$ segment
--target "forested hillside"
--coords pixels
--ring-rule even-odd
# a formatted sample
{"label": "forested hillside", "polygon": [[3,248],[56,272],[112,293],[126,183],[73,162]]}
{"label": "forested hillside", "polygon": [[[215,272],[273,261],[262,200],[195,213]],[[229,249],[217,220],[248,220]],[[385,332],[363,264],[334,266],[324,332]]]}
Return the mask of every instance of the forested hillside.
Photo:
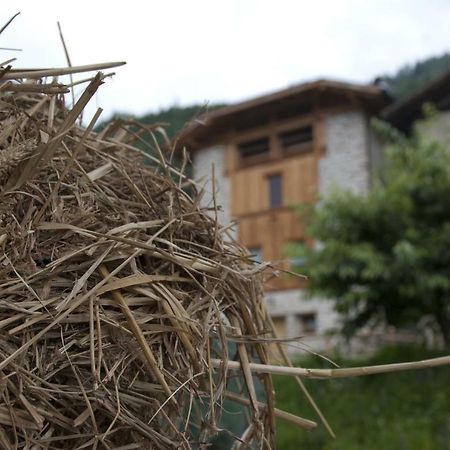
{"label": "forested hillside", "polygon": [[440,56],[432,57],[416,63],[403,66],[393,75],[383,75],[382,77],[390,87],[394,96],[400,98],[405,96],[429,82],[444,73],[445,71],[450,70],[450,53],[446,53]]}
{"label": "forested hillside", "polygon": [[158,112],[150,113],[138,118],[139,121],[148,124],[159,123],[164,124],[169,137],[173,137],[188,124],[191,120],[208,111],[211,111],[223,106],[222,104],[204,105],[197,104],[185,107],[175,106],[169,108],[163,109]]}
{"label": "forested hillside", "polygon": [[[128,114],[116,113],[113,118],[121,117],[128,118],[133,118],[142,123],[147,124],[155,124],[157,123],[162,125],[170,138],[175,137],[189,122],[205,112],[217,109],[226,105],[222,104],[217,104],[207,105],[196,104],[185,107],[179,106],[174,106],[162,109],[156,112],[151,112],[139,117],[134,117]],[[99,125],[98,130],[100,130],[111,120],[107,120]]]}

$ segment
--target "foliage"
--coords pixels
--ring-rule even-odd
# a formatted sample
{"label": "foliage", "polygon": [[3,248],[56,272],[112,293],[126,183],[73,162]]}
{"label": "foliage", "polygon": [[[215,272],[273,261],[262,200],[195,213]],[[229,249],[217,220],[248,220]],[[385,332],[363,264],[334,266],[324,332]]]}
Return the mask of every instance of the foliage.
{"label": "foliage", "polygon": [[[163,150],[168,149],[167,142],[175,137],[197,117],[208,111],[212,111],[221,107],[226,106],[221,104],[205,105],[194,104],[194,105],[184,107],[175,105],[166,109],[162,109],[158,112],[154,112],[138,117],[122,113],[117,113],[110,119],[98,125],[95,131],[99,132],[103,129],[112,121],[118,119],[122,119],[126,121],[135,122],[152,128],[152,137],[149,131],[143,130],[136,125],[128,126],[131,132],[139,133],[139,138],[134,145],[144,151],[156,156],[158,152],[156,144]],[[167,157],[175,167],[181,167],[184,162],[179,155],[172,155]],[[189,163],[185,169],[185,173],[190,177],[192,168]],[[154,129],[155,125],[161,126],[158,130]]]}
{"label": "foliage", "polygon": [[207,111],[210,112],[224,106],[223,104],[203,105],[196,104],[185,107],[179,106],[173,106],[155,113],[149,113],[137,119],[142,123],[149,124],[160,123],[165,125],[165,130],[170,138],[174,137],[188,124],[194,119]]}
{"label": "foliage", "polygon": [[450,69],[450,53],[445,53],[443,55],[429,58],[414,64],[409,64],[404,66],[394,75],[385,75],[381,77],[386,81],[395,97],[403,97],[407,95],[439,76],[446,71]]}
{"label": "foliage", "polygon": [[111,120],[116,118],[133,119],[141,123],[149,125],[160,124],[164,127],[169,138],[173,138],[188,124],[194,119],[205,112],[215,110],[226,105],[221,104],[205,105],[196,104],[184,107],[175,105],[157,112],[151,112],[139,117],[135,117],[124,113],[116,113],[113,118],[101,123],[96,130],[99,131],[105,127]]}
{"label": "foliage", "polygon": [[424,316],[433,317],[446,343],[450,345],[450,153],[438,143],[433,142],[416,132],[408,139],[383,125],[390,135],[392,143],[386,152],[385,166],[382,174],[367,197],[336,189],[316,207],[309,226],[309,235],[321,244],[313,247],[302,246],[290,247],[290,254],[304,258],[306,264],[299,269],[310,277],[309,293],[336,300],[336,308],[345,318],[344,332],[350,335],[363,325],[380,322],[401,326],[413,326]]}
{"label": "foliage", "polygon": [[[313,432],[307,433],[281,421],[277,422],[277,447],[284,450],[306,449],[311,450],[369,450],[390,449],[413,450],[449,450],[450,436],[450,367],[439,368],[346,379],[318,380],[306,380],[308,388],[337,435],[337,439],[333,440],[321,425]],[[274,379],[277,396],[277,407],[301,416],[316,420],[312,409],[304,400],[294,380],[279,376]],[[334,359],[342,366],[379,364],[426,359],[439,354],[418,348],[398,347],[385,349],[373,357],[364,360]],[[296,363],[302,367],[329,367],[328,363],[315,357],[307,357]]]}

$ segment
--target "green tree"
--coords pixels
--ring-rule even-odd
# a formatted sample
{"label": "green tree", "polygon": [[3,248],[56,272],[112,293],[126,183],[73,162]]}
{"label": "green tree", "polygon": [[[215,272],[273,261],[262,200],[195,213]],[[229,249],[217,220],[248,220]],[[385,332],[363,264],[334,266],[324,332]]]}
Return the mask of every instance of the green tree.
{"label": "green tree", "polygon": [[[383,170],[370,193],[366,196],[337,190],[318,204],[309,217],[309,234],[320,244],[313,247],[298,247],[290,249],[290,253],[302,257],[305,262],[298,270],[310,277],[309,291],[336,301],[336,308],[344,316],[344,332],[349,336],[365,324],[381,322],[399,326],[411,326],[426,315],[434,318],[446,345],[450,346],[450,152],[440,144],[434,142],[415,131],[412,137],[407,138],[398,134],[383,124],[384,129],[388,131],[391,144],[387,149]],[[307,217],[303,210],[303,220]]]}

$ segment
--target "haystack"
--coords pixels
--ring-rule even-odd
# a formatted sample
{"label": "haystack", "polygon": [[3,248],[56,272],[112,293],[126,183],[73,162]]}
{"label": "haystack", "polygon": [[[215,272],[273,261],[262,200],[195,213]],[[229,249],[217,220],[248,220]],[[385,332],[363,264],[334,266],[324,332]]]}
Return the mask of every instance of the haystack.
{"label": "haystack", "polygon": [[[202,208],[202,190],[171,163],[173,154],[163,152],[153,134],[160,129],[122,121],[112,122],[99,133],[92,131],[101,111],[96,112],[86,129],[76,124],[78,118],[105,78],[99,71],[120,65],[121,62],[59,69],[17,70],[0,63],[0,447],[7,449],[207,449],[220,431],[234,438],[234,448],[274,449],[275,417],[283,418],[303,429],[312,430],[317,423],[275,409],[271,373],[293,376],[330,435],[334,434],[299,377],[328,378],[355,376],[448,365],[450,356],[417,362],[345,369],[294,369],[275,334],[263,302],[264,265],[253,263],[247,251],[233,240],[227,224],[218,224],[216,207]],[[64,97],[77,82],[67,86],[57,81],[61,75],[97,71],[75,104],[68,109]],[[240,433],[223,427],[224,401],[240,404]],[[275,341],[286,367],[268,365],[270,345]]]}
{"label": "haystack", "polygon": [[[53,78],[68,73],[106,69],[117,63],[65,69],[19,70],[3,67],[0,82],[0,373],[0,441],[4,448],[53,449],[101,448],[128,449],[203,448],[219,431],[223,400],[228,397],[243,405],[247,427],[243,438],[247,444],[258,443],[259,448],[272,448],[274,431],[274,401],[270,375],[251,376],[248,362],[268,363],[267,343],[270,327],[262,302],[261,271],[238,244],[227,236],[227,227],[219,224],[211,212],[200,207],[201,191],[166,159],[153,138],[146,144],[152,152],[146,153],[134,146],[148,130],[122,123],[111,124],[98,134],[92,131],[98,113],[86,130],[76,124],[76,120],[105,77],[98,72],[72,109],[65,106],[64,95],[70,89]],[[227,359],[238,359],[243,367],[237,372],[227,371]],[[222,366],[213,369],[212,360],[224,361]],[[237,388],[230,392],[230,379]]]}

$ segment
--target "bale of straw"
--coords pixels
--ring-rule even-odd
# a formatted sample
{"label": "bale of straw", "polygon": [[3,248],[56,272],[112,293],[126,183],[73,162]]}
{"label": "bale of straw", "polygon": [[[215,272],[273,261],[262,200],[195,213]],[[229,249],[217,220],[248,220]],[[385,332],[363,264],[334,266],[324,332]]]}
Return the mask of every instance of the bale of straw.
{"label": "bale of straw", "polygon": [[[200,204],[201,194],[195,184],[163,158],[146,155],[133,145],[141,138],[138,128],[122,124],[111,125],[99,134],[92,132],[95,119],[86,130],[76,125],[76,120],[103,80],[101,72],[94,76],[74,107],[67,109],[63,99],[64,86],[42,77],[63,75],[67,70],[14,71],[4,67],[0,86],[0,441],[5,449],[21,448],[36,449],[122,448],[127,449],[204,448],[220,429],[223,398],[234,398],[245,407],[248,426],[244,434],[246,444],[258,443],[259,448],[273,448],[275,410],[270,374],[253,376],[249,368],[250,362],[268,363],[266,339],[269,325],[264,311],[260,270],[250,261],[247,252],[226,235],[227,231]],[[241,362],[239,376],[227,369],[228,358]],[[211,359],[219,359],[225,363],[214,370]],[[230,378],[241,388],[230,393]],[[229,338],[238,343],[230,355]],[[265,393],[257,399],[257,389]]]}

